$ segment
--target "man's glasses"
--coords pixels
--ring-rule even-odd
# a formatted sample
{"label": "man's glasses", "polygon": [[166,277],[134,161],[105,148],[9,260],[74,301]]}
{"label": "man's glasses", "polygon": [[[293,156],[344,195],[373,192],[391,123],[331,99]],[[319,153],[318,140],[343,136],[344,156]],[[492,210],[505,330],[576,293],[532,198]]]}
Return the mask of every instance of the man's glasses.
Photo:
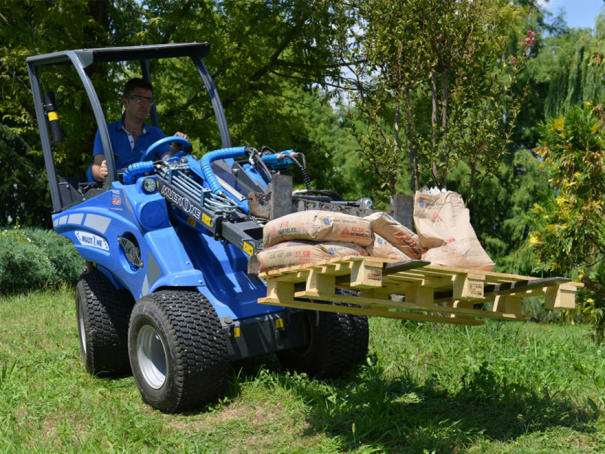
{"label": "man's glasses", "polygon": [[139,104],[146,103],[152,105],[154,104],[155,100],[153,97],[149,97],[134,95],[130,96],[126,98],[134,101]]}

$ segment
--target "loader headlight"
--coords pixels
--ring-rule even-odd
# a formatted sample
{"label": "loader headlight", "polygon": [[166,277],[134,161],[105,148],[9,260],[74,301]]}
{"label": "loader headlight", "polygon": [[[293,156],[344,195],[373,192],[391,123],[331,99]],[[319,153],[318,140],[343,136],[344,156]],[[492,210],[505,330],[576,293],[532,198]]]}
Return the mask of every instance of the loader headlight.
{"label": "loader headlight", "polygon": [[156,181],[152,178],[145,178],[143,181],[142,186],[145,192],[149,193],[153,193],[156,189]]}

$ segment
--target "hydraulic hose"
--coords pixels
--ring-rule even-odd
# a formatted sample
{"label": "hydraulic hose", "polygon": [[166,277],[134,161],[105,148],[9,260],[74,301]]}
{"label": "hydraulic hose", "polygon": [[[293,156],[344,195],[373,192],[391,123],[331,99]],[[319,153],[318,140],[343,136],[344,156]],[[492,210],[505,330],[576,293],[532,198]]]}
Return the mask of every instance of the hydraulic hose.
{"label": "hydraulic hose", "polygon": [[233,158],[246,156],[245,147],[234,147],[232,148],[221,149],[207,153],[201,158],[200,163],[201,170],[208,185],[214,194],[224,193],[224,190],[218,181],[211,166],[211,163],[216,160]]}
{"label": "hydraulic hose", "polygon": [[129,165],[123,175],[123,180],[124,184],[133,184],[138,177],[146,173],[154,172],[154,167],[153,162],[149,161],[144,162],[139,162]]}

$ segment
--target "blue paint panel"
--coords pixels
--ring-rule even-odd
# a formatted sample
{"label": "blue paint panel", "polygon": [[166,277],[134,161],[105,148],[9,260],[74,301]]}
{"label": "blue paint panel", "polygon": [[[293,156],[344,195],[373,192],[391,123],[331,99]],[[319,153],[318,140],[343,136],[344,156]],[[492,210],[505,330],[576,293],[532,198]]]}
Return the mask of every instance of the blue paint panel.
{"label": "blue paint panel", "polygon": [[[156,191],[150,195],[142,189],[142,177],[133,184],[125,186],[118,182],[113,182],[112,189],[63,212],[53,215],[53,225],[58,233],[70,239],[84,259],[96,263],[101,271],[119,288],[129,290],[136,300],[161,288],[181,287],[194,288],[204,294],[213,305],[219,317],[230,317],[234,320],[276,312],[283,308],[257,304],[257,299],[266,297],[266,286],[258,279],[246,274],[248,256],[232,245],[217,240],[188,226],[185,220],[175,217],[172,226],[169,215],[170,211],[164,198]],[[125,237],[139,248],[143,266],[139,268],[128,260],[123,248],[118,242],[118,237]],[[149,259],[151,253],[158,267],[152,267],[152,279],[149,275]]]}

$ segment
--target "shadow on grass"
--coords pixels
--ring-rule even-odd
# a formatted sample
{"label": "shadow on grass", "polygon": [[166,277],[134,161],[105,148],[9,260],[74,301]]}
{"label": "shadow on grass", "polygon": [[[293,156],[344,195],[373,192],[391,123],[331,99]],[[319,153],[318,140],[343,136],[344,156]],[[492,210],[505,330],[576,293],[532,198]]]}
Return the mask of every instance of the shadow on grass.
{"label": "shadow on grass", "polygon": [[[280,386],[286,388],[306,404],[309,427],[304,432],[308,437],[321,433],[340,439],[342,449],[354,449],[361,446],[379,451],[410,452],[454,452],[478,441],[512,441],[524,434],[544,431],[557,427],[565,427],[581,432],[594,432],[590,424],[595,418],[586,410],[575,406],[569,401],[549,394],[547,390],[537,390],[518,384],[502,383],[490,370],[486,362],[475,372],[464,377],[459,391],[453,395],[441,389],[437,379],[421,384],[405,373],[395,379],[387,380],[383,369],[377,365],[360,366],[342,379],[321,381],[279,370],[278,361],[263,357],[264,365],[260,360],[239,364],[233,371],[241,382],[263,379],[263,367],[272,382],[271,386]],[[231,399],[239,394],[239,384],[230,388]]]}

